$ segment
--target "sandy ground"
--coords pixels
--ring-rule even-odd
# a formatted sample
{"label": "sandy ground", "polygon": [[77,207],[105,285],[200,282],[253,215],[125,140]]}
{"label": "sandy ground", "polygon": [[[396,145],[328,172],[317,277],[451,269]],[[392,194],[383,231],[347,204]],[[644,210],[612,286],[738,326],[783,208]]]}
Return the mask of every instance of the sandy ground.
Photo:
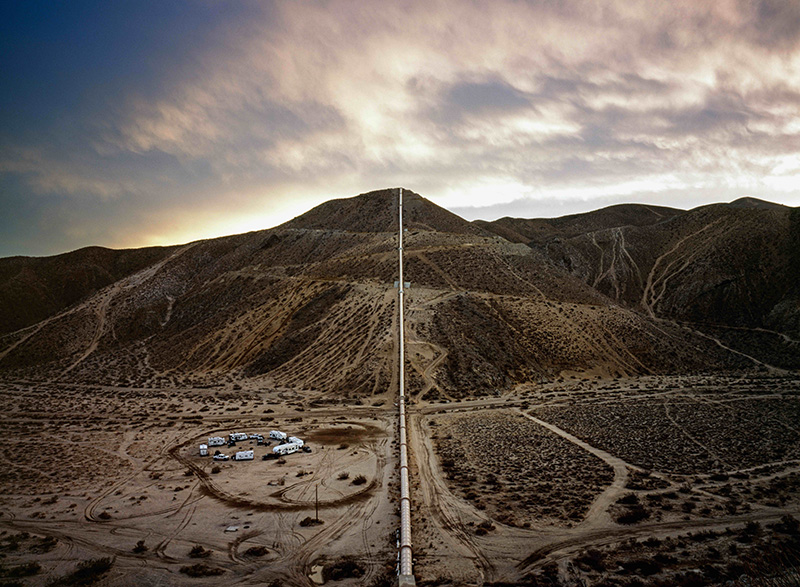
{"label": "sandy ground", "polygon": [[[71,573],[78,562],[109,556],[115,561],[100,585],[216,584],[221,578],[189,578],[180,569],[199,562],[221,571],[227,584],[317,585],[321,570],[347,556],[358,563],[365,576],[330,583],[360,585],[387,584],[394,570],[397,527],[395,409],[388,397],[349,406],[310,407],[288,391],[183,389],[163,391],[110,388],[79,389],[20,383],[2,385],[3,429],[7,431],[0,524],[0,551],[5,569],[34,560],[42,569],[23,584],[42,585]],[[699,531],[720,532],[756,521],[766,528],[788,514],[800,517],[800,461],[789,446],[777,451],[775,438],[792,444],[798,400],[797,383],[783,378],[723,381],[699,378],[649,378],[613,381],[575,378],[567,383],[519,387],[502,397],[469,401],[415,402],[410,406],[415,568],[419,584],[470,585],[525,581],[545,571],[588,581],[606,576],[578,563],[590,553],[617,562],[628,540],[665,544]],[[706,410],[737,410],[745,400],[762,402],[760,433],[773,440],[770,450],[748,452],[742,466],[713,465],[699,454],[701,444],[714,451],[747,424],[738,419],[704,417],[715,426],[685,428],[687,400]],[[277,428],[306,439],[313,452],[288,455],[283,462],[260,459],[270,449],[245,440],[236,449],[254,447],[256,461],[215,463],[196,449],[207,437],[236,431],[266,433]],[[515,446],[491,454],[465,453],[477,478],[466,487],[449,476],[442,447],[445,436],[468,447],[478,442],[472,430],[490,444],[508,436],[512,424],[532,439],[531,449],[548,457],[532,470],[521,468],[507,455]],[[583,414],[603,414],[619,405],[646,415],[668,399],[673,410],[661,422],[675,446],[651,447],[628,426],[624,452]],[[564,487],[540,484],[561,473],[564,459],[580,454],[599,481],[582,481],[580,516],[539,516],[542,507],[563,501]],[[648,512],[647,518],[629,525],[617,520],[634,506],[619,501],[632,493]],[[524,476],[513,490],[483,482],[488,471],[502,479]],[[302,519],[315,517],[315,489],[319,498],[321,526],[300,526]],[[697,453],[695,472],[687,469],[686,446]],[[189,555],[198,544],[211,554],[200,560]],[[664,467],[646,467],[647,454]],[[52,536],[49,551],[39,543]],[[140,540],[148,550],[133,552]],[[364,484],[352,483],[363,474]]]}
{"label": "sandy ground", "polygon": [[[3,427],[16,438],[5,456],[0,528],[0,540],[26,532],[35,537],[53,536],[58,542],[49,552],[37,554],[35,542],[22,541],[16,550],[0,543],[6,568],[36,560],[43,569],[24,584],[40,585],[71,572],[80,561],[111,555],[116,561],[104,581],[116,585],[160,585],[204,582],[180,573],[180,567],[200,562],[224,570],[225,583],[313,585],[313,572],[342,557],[354,557],[364,570],[364,576],[352,584],[374,581],[394,567],[396,512],[390,492],[396,477],[393,444],[394,423],[389,410],[365,406],[309,410],[288,406],[278,397],[254,401],[207,401],[214,395],[200,390],[172,390],[168,395],[142,390],[134,394],[139,416],[133,419],[127,402],[131,389],[94,389],[96,411],[78,413],[72,399],[76,390],[3,386]],[[313,452],[291,454],[280,460],[261,460],[274,446],[260,447],[253,441],[239,442],[236,448],[256,450],[256,461],[218,462],[199,456],[198,445],[209,437],[235,431],[266,434],[275,427],[305,439]],[[321,525],[301,526],[303,518],[314,518],[317,495]],[[212,554],[199,560],[188,555],[197,543]],[[29,402],[43,394],[50,398],[32,412]],[[140,540],[148,549],[138,554],[132,550]],[[38,450],[44,445],[56,448],[52,453]],[[199,402],[172,399],[196,396]],[[219,447],[228,455],[237,449]],[[364,483],[353,483],[361,475]]]}

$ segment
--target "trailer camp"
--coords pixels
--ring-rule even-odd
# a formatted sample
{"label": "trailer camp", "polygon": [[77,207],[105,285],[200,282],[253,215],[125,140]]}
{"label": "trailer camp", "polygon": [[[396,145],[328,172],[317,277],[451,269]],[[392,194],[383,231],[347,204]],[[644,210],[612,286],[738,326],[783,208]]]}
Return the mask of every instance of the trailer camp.
{"label": "trailer camp", "polygon": [[[272,449],[271,454],[264,455],[264,459],[274,458],[291,454],[300,451],[311,452],[311,450],[300,437],[290,436],[284,432],[277,430],[272,430],[267,437],[271,440],[275,440],[280,443]],[[258,446],[271,444],[262,434],[254,433],[230,432],[227,438],[220,436],[208,437],[207,443],[200,444],[199,453],[201,457],[209,456],[209,447],[235,446],[237,441],[256,440]],[[218,450],[212,456],[214,460],[222,460],[247,461],[255,459],[255,452],[252,448],[235,452],[232,458],[223,454]]]}

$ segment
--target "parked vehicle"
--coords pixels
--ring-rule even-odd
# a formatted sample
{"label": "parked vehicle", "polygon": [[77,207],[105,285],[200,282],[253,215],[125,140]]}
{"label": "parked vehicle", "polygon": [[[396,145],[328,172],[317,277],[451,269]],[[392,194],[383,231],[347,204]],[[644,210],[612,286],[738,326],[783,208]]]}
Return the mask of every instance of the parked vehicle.
{"label": "parked vehicle", "polygon": [[244,451],[239,451],[234,454],[233,460],[239,461],[248,460],[254,460],[254,450],[246,450]]}
{"label": "parked vehicle", "polygon": [[205,444],[200,444],[199,448],[199,452],[200,456],[208,456],[208,446]]}
{"label": "parked vehicle", "polygon": [[226,461],[230,459],[230,457],[229,456],[222,453],[218,454],[215,454],[212,458],[217,461]]}
{"label": "parked vehicle", "polygon": [[209,437],[208,441],[208,445],[209,447],[220,446],[224,446],[226,443],[225,439],[222,437]]}
{"label": "parked vehicle", "polygon": [[297,437],[291,436],[293,437],[288,437],[287,442],[290,443],[296,444],[301,447],[303,447],[304,443],[305,442],[301,439]]}
{"label": "parked vehicle", "polygon": [[269,433],[269,438],[272,439],[280,441],[286,441],[288,435],[280,431],[274,430]]}
{"label": "parked vehicle", "polygon": [[273,448],[273,453],[277,455],[286,455],[291,454],[301,449],[297,444],[291,443],[285,443],[277,446]]}
{"label": "parked vehicle", "polygon": [[234,442],[247,440],[249,436],[245,433],[236,433],[234,432],[229,434],[229,440]]}

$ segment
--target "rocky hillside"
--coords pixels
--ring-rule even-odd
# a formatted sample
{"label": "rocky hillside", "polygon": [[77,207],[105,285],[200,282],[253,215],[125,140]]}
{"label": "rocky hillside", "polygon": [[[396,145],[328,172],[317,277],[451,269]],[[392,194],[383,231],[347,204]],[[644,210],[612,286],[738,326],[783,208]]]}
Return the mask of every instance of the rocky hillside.
{"label": "rocky hillside", "polygon": [[[740,349],[751,349],[767,362],[774,353],[796,355],[798,350],[795,340],[800,339],[800,299],[797,292],[800,279],[800,210],[751,198],[742,198],[731,203],[705,206],[685,212],[666,208],[652,210],[649,206],[617,206],[587,214],[551,220],[502,219],[482,226],[504,236],[510,227],[540,226],[546,223],[548,230],[523,234],[529,245],[557,265],[617,302],[648,316],[687,323]],[[778,363],[790,366],[800,361],[778,359]],[[754,349],[755,335],[759,340]]]}
{"label": "rocky hillside", "polygon": [[84,299],[110,284],[160,260],[174,251],[176,247],[158,247],[129,250],[115,250],[99,247],[90,247],[51,257],[13,257],[0,259],[0,334],[14,331],[36,323]]}
{"label": "rocky hillside", "polygon": [[[130,262],[115,280],[66,308],[43,305],[30,309],[45,318],[0,337],[0,373],[3,377],[149,387],[222,384],[292,388],[323,398],[378,396],[391,390],[397,371],[395,347],[396,319],[396,189],[328,202],[277,228],[165,249],[139,251],[140,266]],[[703,300],[720,311],[729,302],[736,312],[744,312],[733,294],[716,298],[686,295],[691,277],[714,282],[708,268],[715,258],[715,242],[734,249],[724,258],[735,273],[743,249],[762,243],[757,255],[766,272],[788,260],[770,239],[794,226],[776,210],[754,210],[759,214],[776,214],[759,242],[754,227],[767,228],[745,208],[726,208],[733,216],[711,207],[685,213],[632,208],[550,223],[554,229],[578,233],[530,245],[509,240],[451,214],[419,196],[406,191],[406,279],[413,283],[407,294],[408,379],[412,395],[429,398],[495,394],[515,384],[564,377],[577,372],[603,376],[649,373],[681,373],[770,368],[720,342],[721,336],[663,319],[701,311]],[[743,296],[748,287],[766,288],[754,273],[732,292]],[[733,226],[744,222],[752,240],[740,245]],[[695,253],[672,259],[691,243]],[[633,217],[639,224],[607,227]],[[579,227],[606,225],[589,233]]]}

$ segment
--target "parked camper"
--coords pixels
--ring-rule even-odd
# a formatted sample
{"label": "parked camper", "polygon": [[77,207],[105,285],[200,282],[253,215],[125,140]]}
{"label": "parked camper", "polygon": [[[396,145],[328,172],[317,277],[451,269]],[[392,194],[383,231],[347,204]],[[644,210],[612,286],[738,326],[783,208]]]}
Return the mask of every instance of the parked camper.
{"label": "parked camper", "polygon": [[199,452],[200,456],[208,456],[208,446],[205,444],[200,444],[199,447]]}
{"label": "parked camper", "polygon": [[262,439],[263,439],[263,436],[261,434],[256,433],[248,435],[248,438],[252,440],[255,439],[255,440]]}
{"label": "parked camper", "polygon": [[245,433],[236,433],[234,432],[229,434],[229,440],[234,442],[247,440],[249,436]]}
{"label": "parked camper", "polygon": [[303,447],[304,443],[305,442],[301,439],[297,437],[288,437],[287,442],[289,443],[296,444],[300,447]]}
{"label": "parked camper", "polygon": [[287,439],[287,435],[280,431],[274,430],[269,433],[269,438],[281,441],[285,441]]}
{"label": "parked camper", "polygon": [[291,454],[301,449],[297,444],[292,443],[288,443],[279,445],[273,448],[273,453],[279,455],[286,455]]}
{"label": "parked camper", "polygon": [[226,443],[225,439],[221,437],[209,437],[208,441],[208,445],[209,447],[220,446],[224,446]]}
{"label": "parked camper", "polygon": [[234,454],[233,460],[239,461],[248,460],[254,460],[254,450],[247,450],[245,451],[239,451]]}

